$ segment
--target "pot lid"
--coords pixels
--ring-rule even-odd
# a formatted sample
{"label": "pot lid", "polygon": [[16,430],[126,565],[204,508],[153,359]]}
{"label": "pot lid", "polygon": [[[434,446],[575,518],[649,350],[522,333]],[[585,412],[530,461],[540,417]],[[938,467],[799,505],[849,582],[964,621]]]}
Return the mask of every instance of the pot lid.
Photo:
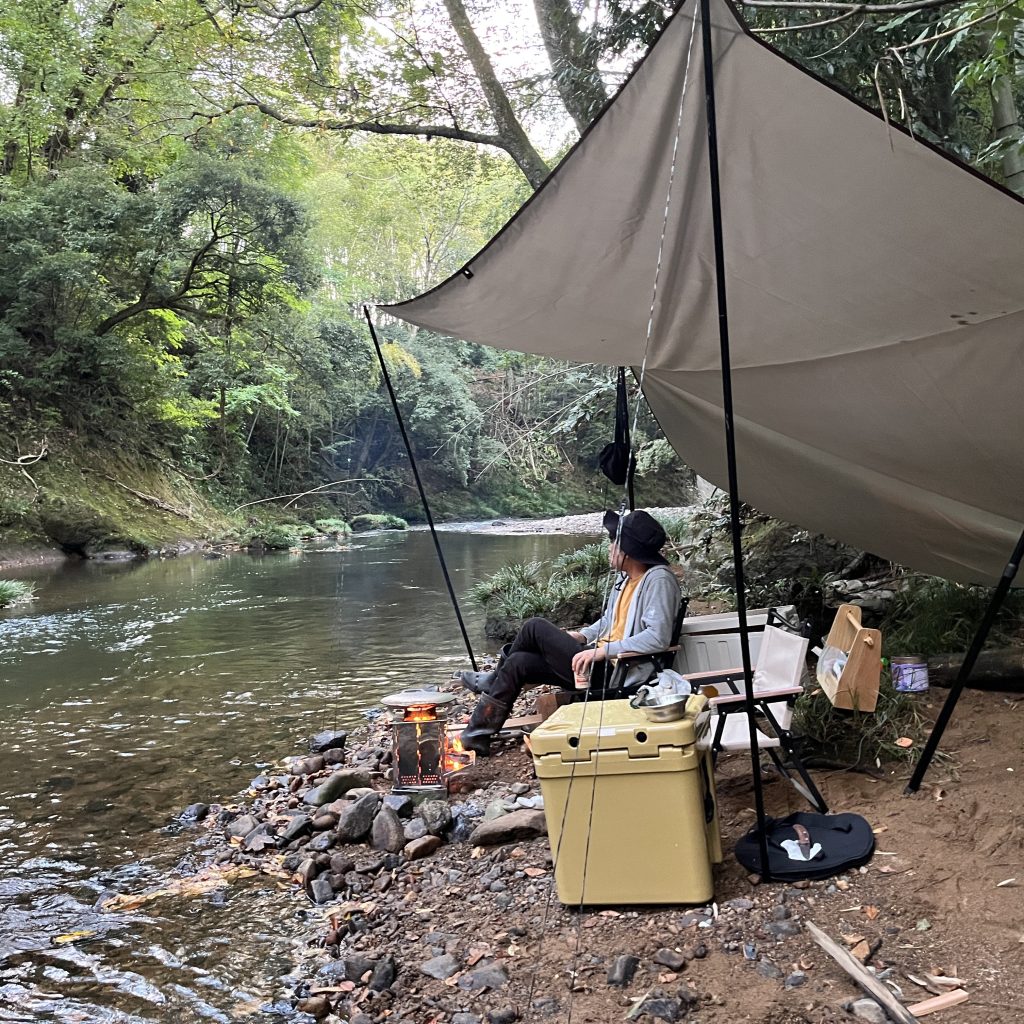
{"label": "pot lid", "polygon": [[405,708],[413,706],[437,706],[449,703],[456,699],[454,694],[434,689],[421,688],[402,691],[382,697],[380,702],[390,707]]}

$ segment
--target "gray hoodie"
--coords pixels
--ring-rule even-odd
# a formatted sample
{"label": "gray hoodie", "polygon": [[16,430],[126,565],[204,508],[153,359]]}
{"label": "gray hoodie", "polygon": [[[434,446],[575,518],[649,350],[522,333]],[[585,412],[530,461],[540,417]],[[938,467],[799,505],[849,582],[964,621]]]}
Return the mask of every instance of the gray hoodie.
{"label": "gray hoodie", "polygon": [[[649,654],[663,650],[670,645],[672,631],[681,600],[680,587],[677,577],[667,566],[655,565],[646,571],[633,595],[625,626],[625,639],[606,644],[608,658],[624,653]],[[621,589],[613,588],[603,615],[594,623],[579,630],[591,645],[611,629]],[[637,666],[630,676],[649,671],[643,666]],[[633,681],[627,676],[627,684]]]}

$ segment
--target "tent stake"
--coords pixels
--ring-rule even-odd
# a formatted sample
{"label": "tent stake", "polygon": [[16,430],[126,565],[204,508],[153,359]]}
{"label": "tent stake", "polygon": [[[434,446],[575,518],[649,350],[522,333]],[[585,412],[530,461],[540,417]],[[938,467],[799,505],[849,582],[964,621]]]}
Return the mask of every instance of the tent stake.
{"label": "tent stake", "polygon": [[440,543],[425,491],[421,481],[411,443],[407,433],[383,354],[368,307],[364,305],[363,310],[395,415],[403,439],[436,552],[472,668],[476,672],[478,667]]}
{"label": "tent stake", "polygon": [[991,600],[930,735],[912,776],[903,795],[912,795],[918,791],[951,717],[1008,591],[1017,573],[1021,559],[1024,555],[1024,533],[1023,531],[992,596]]}
{"label": "tent stake", "polygon": [[756,710],[753,691],[753,677],[748,628],[741,537],[740,509],[735,441],[725,267],[714,87],[713,53],[710,16],[710,0],[700,0],[712,218],[715,259],[718,317],[719,327],[731,528],[742,661],[745,681],[745,701],[749,733],[751,765],[762,879],[770,882],[763,790],[760,769],[760,748],[755,720]]}

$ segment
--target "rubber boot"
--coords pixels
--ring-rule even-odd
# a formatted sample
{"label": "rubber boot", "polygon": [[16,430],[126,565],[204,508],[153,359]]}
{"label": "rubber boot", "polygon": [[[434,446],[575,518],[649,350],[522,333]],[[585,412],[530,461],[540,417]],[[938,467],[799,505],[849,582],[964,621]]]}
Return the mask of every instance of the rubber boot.
{"label": "rubber boot", "polygon": [[474,751],[478,756],[486,757],[491,755],[491,741],[505,723],[509,713],[509,706],[483,693],[466,727],[462,732],[461,742],[464,749]]}
{"label": "rubber boot", "polygon": [[463,687],[479,695],[487,694],[496,673],[511,650],[511,643],[507,643],[500,649],[498,659],[494,669],[486,672],[481,672],[470,670],[466,670],[455,673],[455,677]]}

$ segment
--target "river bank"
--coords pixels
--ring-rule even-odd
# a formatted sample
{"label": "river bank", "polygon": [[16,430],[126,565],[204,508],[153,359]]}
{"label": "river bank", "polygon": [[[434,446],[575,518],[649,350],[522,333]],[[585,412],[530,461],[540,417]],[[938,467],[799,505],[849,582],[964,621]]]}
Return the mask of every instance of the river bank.
{"label": "river bank", "polygon": [[[7,539],[0,532],[0,574],[57,564],[70,558],[92,557],[101,560],[113,560],[137,557],[175,557],[213,548],[248,546],[246,537],[226,533],[225,523],[218,521],[215,528],[204,531],[193,537],[176,535],[162,543],[141,550],[128,547],[90,548],[88,542],[76,543],[72,551],[59,546],[47,546],[39,542],[25,543]],[[491,534],[499,535],[564,534],[584,537],[604,535],[602,510],[592,512],[539,519],[510,519],[440,522],[435,525],[440,532]],[[687,513],[689,507],[650,508],[655,516],[674,519]],[[408,527],[413,531],[427,530],[425,523]],[[266,547],[263,538],[256,536],[256,547]],[[249,534],[260,533],[250,523]],[[300,537],[296,535],[293,543],[299,543]],[[327,522],[342,523],[341,519]]]}
{"label": "river bank", "polygon": [[[866,815],[876,831],[877,852],[868,866],[822,882],[758,885],[731,856],[732,845],[752,825],[749,761],[736,755],[719,766],[717,789],[726,860],[715,871],[715,903],[694,907],[563,908],[555,894],[539,786],[522,743],[511,738],[496,755],[456,774],[449,799],[419,805],[390,792],[388,730],[380,714],[342,740],[328,735],[318,741],[345,744],[291,758],[256,779],[236,805],[191,810],[218,871],[260,871],[310,906],[309,924],[298,930],[303,949],[263,1012],[300,1022],[475,1024],[533,1020],[689,1020],[712,1024],[826,1024],[883,1018],[808,935],[803,924],[811,920],[913,1002],[930,998],[928,975],[960,978],[969,1001],[934,1018],[959,1024],[1012,1024],[1024,1011],[1017,979],[1024,962],[1024,936],[1011,890],[1024,882],[1019,876],[1024,828],[1015,793],[1024,758],[1009,725],[1021,705],[998,694],[967,692],[943,746],[951,759],[933,771],[921,795],[904,798],[905,770],[818,773],[819,783],[833,810]],[[806,808],[794,790],[774,777],[765,777],[767,812],[775,817]],[[635,848],[623,871],[644,871],[642,850]],[[935,715],[939,701],[922,697],[922,714]],[[458,692],[456,717],[470,709],[470,698]]]}

